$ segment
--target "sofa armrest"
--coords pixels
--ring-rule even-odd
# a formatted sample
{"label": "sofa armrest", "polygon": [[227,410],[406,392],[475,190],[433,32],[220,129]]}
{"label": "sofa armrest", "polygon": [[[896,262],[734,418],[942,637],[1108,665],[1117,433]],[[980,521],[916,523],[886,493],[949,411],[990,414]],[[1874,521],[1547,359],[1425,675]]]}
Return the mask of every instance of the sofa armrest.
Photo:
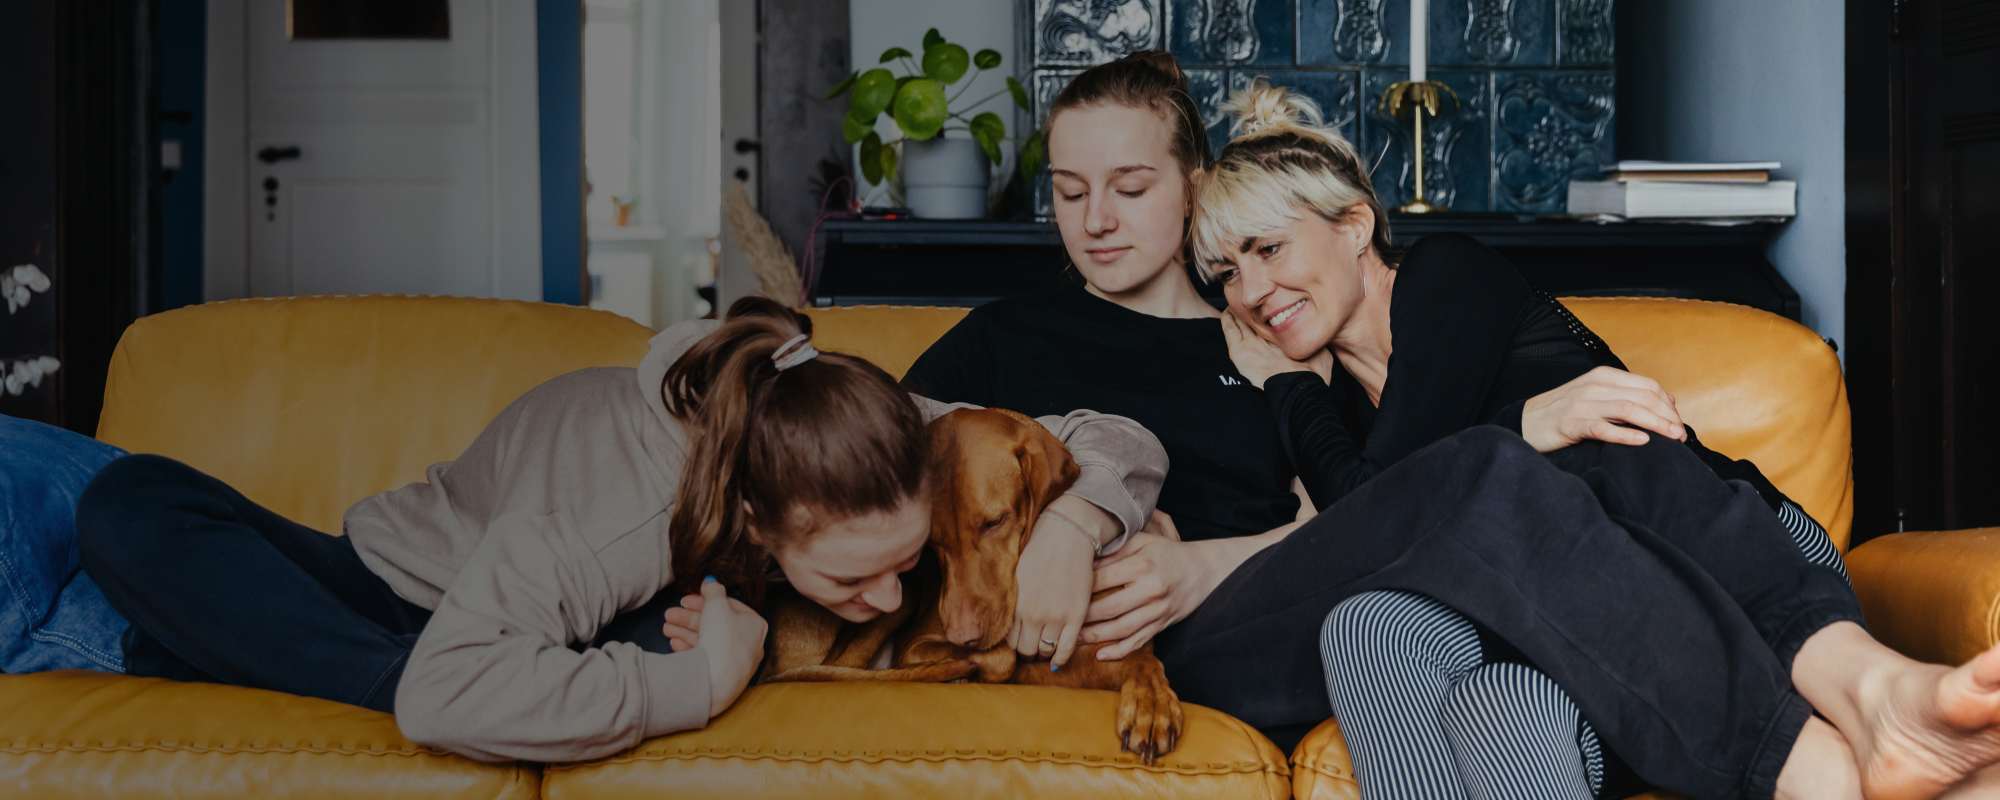
{"label": "sofa armrest", "polygon": [[1342,733],[1334,720],[1329,719],[1312,730],[1294,750],[1292,761],[1293,799],[1298,800],[1359,800],[1361,795],[1350,755]]}
{"label": "sofa armrest", "polygon": [[2000,640],[2000,527],[1954,531],[1898,533],[1871,540],[1847,555],[1847,564],[1870,629],[1877,639],[1902,653],[1921,660],[1950,664],[1962,663]]}

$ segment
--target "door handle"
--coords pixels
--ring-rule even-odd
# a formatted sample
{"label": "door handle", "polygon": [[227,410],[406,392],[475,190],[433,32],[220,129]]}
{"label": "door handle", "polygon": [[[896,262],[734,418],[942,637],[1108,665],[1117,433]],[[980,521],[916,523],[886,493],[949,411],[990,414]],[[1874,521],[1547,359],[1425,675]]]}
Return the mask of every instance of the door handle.
{"label": "door handle", "polygon": [[302,155],[302,151],[297,145],[281,146],[267,146],[260,149],[255,154],[258,160],[266,164],[270,164],[282,161],[299,159]]}

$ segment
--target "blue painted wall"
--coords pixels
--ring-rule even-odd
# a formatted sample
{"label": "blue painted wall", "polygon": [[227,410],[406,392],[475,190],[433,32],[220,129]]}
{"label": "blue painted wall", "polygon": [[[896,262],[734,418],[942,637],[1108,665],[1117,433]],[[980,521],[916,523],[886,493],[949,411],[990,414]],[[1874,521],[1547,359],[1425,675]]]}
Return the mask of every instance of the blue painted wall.
{"label": "blue painted wall", "polygon": [[1676,160],[1775,160],[1783,163],[1779,177],[1797,181],[1798,216],[1778,235],[1767,256],[1801,297],[1804,323],[1837,343],[1843,342],[1846,280],[1845,217],[1845,18],[1843,5],[1812,0],[1676,0],[1670,3],[1630,3],[1621,7],[1621,98],[1626,126],[1620,133],[1621,157]]}
{"label": "blue painted wall", "polygon": [[[1129,0],[1078,7],[1021,0],[1020,53],[1032,70],[1038,122],[1055,94],[1081,69],[1142,49],[1167,47],[1187,71],[1217,148],[1227,139],[1227,121],[1218,110],[1228,94],[1261,76],[1313,97],[1370,162],[1381,160],[1373,175],[1378,194],[1391,207],[1407,201],[1413,181],[1409,124],[1374,111],[1387,85],[1408,78],[1409,0]],[[1427,198],[1458,211],[1561,212],[1571,177],[1596,177],[1614,158],[1614,0],[1431,0],[1429,20],[1429,77],[1452,86],[1464,105],[1435,122],[1425,122],[1425,179]]]}
{"label": "blue painted wall", "polygon": [[537,0],[538,94],[540,141],[543,299],[550,302],[584,304],[582,277],[584,273],[582,151],[582,9],[580,0]]}

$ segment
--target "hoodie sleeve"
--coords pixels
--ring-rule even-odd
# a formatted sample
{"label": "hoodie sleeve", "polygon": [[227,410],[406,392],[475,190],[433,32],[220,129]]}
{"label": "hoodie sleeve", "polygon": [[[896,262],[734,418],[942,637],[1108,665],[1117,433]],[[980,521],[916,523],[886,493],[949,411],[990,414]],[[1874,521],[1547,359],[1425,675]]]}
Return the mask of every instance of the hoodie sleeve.
{"label": "hoodie sleeve", "polygon": [[711,689],[706,658],[698,650],[660,655],[621,641],[577,649],[626,607],[636,607],[665,583],[669,562],[657,518],[613,540],[598,553],[564,517],[520,514],[497,519],[422,631],[396,689],[395,715],[402,732],[413,741],[485,761],[525,760],[556,763],[598,758],[626,750],[649,737],[706,725]]}

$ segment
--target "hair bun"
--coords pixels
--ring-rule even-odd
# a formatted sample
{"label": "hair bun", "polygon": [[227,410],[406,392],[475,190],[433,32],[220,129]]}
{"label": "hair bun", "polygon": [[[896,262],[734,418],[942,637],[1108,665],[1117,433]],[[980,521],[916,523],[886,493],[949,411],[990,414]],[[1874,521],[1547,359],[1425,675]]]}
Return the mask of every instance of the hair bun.
{"label": "hair bun", "polygon": [[1262,78],[1258,78],[1249,86],[1234,93],[1224,105],[1223,110],[1234,118],[1230,131],[1232,138],[1247,138],[1290,129],[1320,127],[1323,119],[1321,111],[1314,101],[1303,95],[1285,88],[1272,85]]}
{"label": "hair bun", "polygon": [[1171,54],[1164,50],[1153,49],[1135,52],[1125,57],[1125,60],[1137,63],[1157,72],[1171,83],[1184,89],[1187,87],[1187,79],[1178,62]]}

